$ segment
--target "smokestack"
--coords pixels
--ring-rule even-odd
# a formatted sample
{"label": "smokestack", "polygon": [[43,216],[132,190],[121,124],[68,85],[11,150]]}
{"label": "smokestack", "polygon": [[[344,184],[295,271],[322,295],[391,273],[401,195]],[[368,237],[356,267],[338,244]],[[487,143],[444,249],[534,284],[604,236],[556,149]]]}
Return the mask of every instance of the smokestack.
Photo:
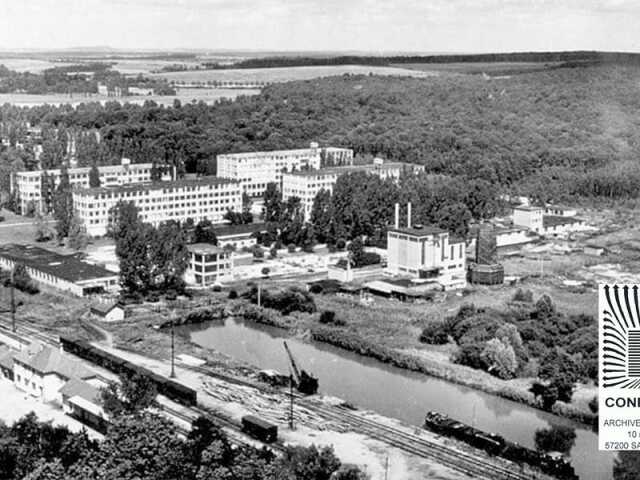
{"label": "smokestack", "polygon": [[398,229],[399,227],[399,212],[400,208],[399,207],[399,203],[396,203],[395,206],[395,228]]}
{"label": "smokestack", "polygon": [[407,207],[407,228],[411,228],[412,223],[411,222],[411,202],[408,202]]}

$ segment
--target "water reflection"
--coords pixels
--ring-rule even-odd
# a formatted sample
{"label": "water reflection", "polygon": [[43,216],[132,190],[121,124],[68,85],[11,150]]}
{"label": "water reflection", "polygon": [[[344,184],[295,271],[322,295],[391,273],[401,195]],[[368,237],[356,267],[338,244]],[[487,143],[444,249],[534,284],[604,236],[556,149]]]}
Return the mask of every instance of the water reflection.
{"label": "water reflection", "polygon": [[[294,338],[287,341],[300,367],[320,378],[320,392],[340,397],[357,405],[415,425],[422,425],[426,411],[433,410],[441,412],[486,431],[498,432],[506,438],[534,448],[534,431],[557,425],[575,428],[576,438],[570,456],[578,474],[585,479],[608,480],[612,478],[613,454],[597,451],[597,436],[589,429],[570,421],[524,405],[418,373],[404,370],[325,344],[304,342]],[[281,341],[288,336],[286,331],[262,325],[246,324],[239,320],[228,319],[223,323],[179,327],[198,345],[215,349],[230,356],[265,369],[275,369],[284,373],[288,372],[288,360]]]}

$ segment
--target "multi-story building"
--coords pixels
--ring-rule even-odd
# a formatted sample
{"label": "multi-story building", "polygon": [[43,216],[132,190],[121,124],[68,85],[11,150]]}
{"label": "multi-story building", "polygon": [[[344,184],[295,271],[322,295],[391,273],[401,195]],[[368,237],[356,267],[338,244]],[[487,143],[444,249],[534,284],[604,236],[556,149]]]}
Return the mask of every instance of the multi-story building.
{"label": "multi-story building", "polygon": [[383,179],[391,178],[397,181],[403,172],[418,173],[424,170],[424,166],[399,162],[384,162],[380,159],[376,159],[373,164],[324,168],[317,170],[295,172],[284,174],[282,178],[282,189],[283,201],[287,201],[291,197],[299,197],[305,214],[305,220],[309,220],[315,197],[322,189],[331,193],[337,180],[343,174],[355,172],[364,172],[372,175],[376,175]]}
{"label": "multi-story building", "polygon": [[[42,209],[42,178],[44,173],[51,177],[53,189],[60,183],[61,173],[60,169],[49,170],[27,171],[17,172],[12,180],[12,191],[16,192],[21,212],[26,212],[31,201],[36,209]],[[147,182],[151,181],[152,163],[131,164],[129,159],[123,158],[120,165],[98,167],[100,178],[101,186],[111,186]],[[92,168],[84,167],[68,169],[69,179],[72,187],[89,188],[89,173]],[[165,168],[161,168],[161,179],[166,181],[172,179],[172,173]]]}
{"label": "multi-story building", "polygon": [[353,151],[349,149],[330,147],[320,149],[317,143],[311,143],[309,148],[305,149],[288,150],[261,152],[251,152],[221,155],[217,155],[217,176],[237,180],[241,183],[244,192],[253,197],[261,196],[265,190],[268,183],[276,183],[280,188],[283,173],[295,171],[293,170],[318,169],[324,164],[339,165],[350,165],[353,161]]}
{"label": "multi-story building", "polygon": [[[540,235],[553,236],[563,235],[573,231],[583,230],[586,226],[586,222],[582,219],[575,216],[575,210],[567,207],[546,207],[543,211],[543,207],[519,205],[515,207],[513,211],[513,221],[514,225],[524,227],[530,231]],[[546,214],[542,212],[552,212],[555,214]]]}
{"label": "multi-story building", "polygon": [[213,245],[200,243],[187,246],[190,253],[190,258],[188,267],[185,273],[185,282],[198,288],[206,288],[222,282],[232,280],[233,264],[233,254],[232,252]]}
{"label": "multi-story building", "polygon": [[387,237],[387,270],[390,274],[406,276],[424,281],[434,281],[442,285],[445,289],[456,288],[462,288],[466,286],[466,273],[465,269],[466,255],[466,249],[465,240],[451,237],[448,231],[435,227],[411,224],[411,204],[409,204],[407,227],[400,227],[398,222],[399,208],[396,204],[396,218],[395,227],[388,230]]}
{"label": "multi-story building", "polygon": [[73,190],[73,206],[74,210],[86,228],[88,236],[104,236],[113,221],[113,209],[120,201],[131,202],[139,209],[140,219],[155,226],[163,222],[171,220],[182,222],[190,218],[196,223],[206,219],[214,223],[223,222],[223,217],[228,209],[240,211],[242,207],[242,192],[239,182],[215,177],[201,177],[193,179],[184,179],[175,181],[147,183]]}

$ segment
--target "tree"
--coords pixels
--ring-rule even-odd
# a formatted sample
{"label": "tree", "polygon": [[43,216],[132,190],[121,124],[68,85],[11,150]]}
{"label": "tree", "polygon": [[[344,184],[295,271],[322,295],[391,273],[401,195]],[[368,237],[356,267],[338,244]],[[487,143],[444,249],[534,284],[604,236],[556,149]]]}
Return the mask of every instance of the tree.
{"label": "tree", "polygon": [[636,451],[620,451],[614,460],[613,473],[613,480],[637,480],[640,469],[640,452]]}
{"label": "tree", "polygon": [[518,363],[512,346],[500,339],[495,338],[488,341],[484,349],[481,354],[481,357],[488,366],[488,371],[494,375],[504,379],[513,378],[518,366]]}
{"label": "tree", "polygon": [[331,225],[333,222],[333,211],[330,192],[326,190],[322,189],[315,196],[310,216],[310,221],[313,226],[313,232],[319,243],[335,244],[336,238],[331,236]]}
{"label": "tree", "polygon": [[347,248],[349,255],[349,260],[352,267],[359,267],[363,265],[365,256],[364,245],[362,241],[361,237],[355,237],[350,243]]}
{"label": "tree", "polygon": [[568,453],[575,444],[576,437],[576,433],[574,428],[568,426],[558,425],[554,425],[549,428],[536,430],[534,439],[536,447],[538,450],[546,453],[551,452]]}
{"label": "tree", "polygon": [[155,161],[153,161],[151,166],[150,177],[150,178],[152,182],[156,182],[161,181],[162,177],[162,172]]}
{"label": "tree", "polygon": [[89,241],[84,224],[80,218],[75,214],[72,219],[69,227],[68,238],[68,246],[72,249],[78,251],[84,250],[87,246]]}
{"label": "tree", "polygon": [[288,244],[292,243],[299,246],[302,244],[303,237],[304,215],[300,198],[295,196],[288,198],[283,207],[279,221],[281,231],[280,235],[280,239],[283,243]]}
{"label": "tree", "polygon": [[35,235],[35,240],[38,242],[42,242],[50,240],[53,237],[54,233],[47,221],[44,217],[41,212],[37,212],[34,219]]}
{"label": "tree", "polygon": [[314,444],[308,447],[287,446],[282,456],[275,461],[276,478],[294,478],[297,480],[329,480],[334,472],[340,468],[340,461],[335,455],[333,449],[329,447],[325,447],[318,449]]}
{"label": "tree", "polygon": [[156,398],[157,394],[156,387],[147,376],[121,374],[119,377],[119,382],[112,381],[105,387],[100,390],[100,397],[101,403],[106,413],[113,417],[117,417],[123,415],[129,415],[140,412],[150,406]]}
{"label": "tree", "polygon": [[92,188],[101,187],[100,173],[96,163],[94,163],[91,168],[89,172],[89,186]]}
{"label": "tree", "polygon": [[46,170],[42,172],[40,179],[41,185],[41,202],[42,207],[41,209],[45,214],[51,211],[53,207],[53,201],[55,190],[54,176],[49,174]]}
{"label": "tree", "polygon": [[213,225],[211,221],[207,219],[202,219],[196,226],[194,232],[194,241],[197,243],[208,243],[214,245],[218,245],[217,237],[215,233]]}
{"label": "tree", "polygon": [[69,230],[73,216],[73,203],[71,187],[69,176],[66,166],[63,164],[61,171],[60,178],[60,182],[56,190],[54,197],[54,217],[57,221],[56,228],[58,239],[61,240],[68,236]]}
{"label": "tree", "polygon": [[241,224],[248,224],[253,222],[253,215],[251,212],[253,203],[251,197],[245,192],[243,192],[242,197],[242,205]]}
{"label": "tree", "polygon": [[189,252],[186,246],[186,240],[184,232],[176,222],[169,221],[163,223],[156,229],[150,228],[149,233],[151,238],[150,249],[150,257],[152,269],[151,276],[151,284],[154,289],[161,290],[173,289],[177,291],[184,291],[184,283],[183,276],[188,266],[189,258]]}
{"label": "tree", "polygon": [[263,195],[263,219],[266,224],[278,224],[280,221],[282,213],[282,209],[281,196],[276,183],[269,182]]}

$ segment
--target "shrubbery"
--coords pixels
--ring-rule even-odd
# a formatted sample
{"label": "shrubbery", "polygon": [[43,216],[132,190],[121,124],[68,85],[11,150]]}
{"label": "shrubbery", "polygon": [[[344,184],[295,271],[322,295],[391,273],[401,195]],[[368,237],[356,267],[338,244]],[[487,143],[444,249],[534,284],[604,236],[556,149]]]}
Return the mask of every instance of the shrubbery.
{"label": "shrubbery", "polygon": [[[279,292],[274,293],[266,289],[261,289],[261,306],[277,310],[284,315],[297,311],[312,313],[316,312],[316,305],[310,293],[299,287],[291,287]],[[243,293],[242,297],[247,299],[257,304],[258,294],[258,288],[254,285],[248,291]]]}
{"label": "shrubbery", "polygon": [[[21,291],[32,295],[40,292],[39,288],[36,283],[32,280],[23,264],[16,264],[14,268],[13,279],[13,283],[15,288]],[[3,272],[2,276],[4,277],[3,282],[4,287],[11,287],[11,275]]]}
{"label": "shrubbery", "polygon": [[423,329],[419,339],[420,342],[429,344],[438,345],[442,345],[448,343],[449,339],[447,328],[445,324],[441,322],[431,322]]}
{"label": "shrubbery", "polygon": [[331,324],[337,326],[342,326],[346,325],[346,321],[336,316],[336,312],[327,310],[322,312],[319,318],[319,322],[323,324]]}

